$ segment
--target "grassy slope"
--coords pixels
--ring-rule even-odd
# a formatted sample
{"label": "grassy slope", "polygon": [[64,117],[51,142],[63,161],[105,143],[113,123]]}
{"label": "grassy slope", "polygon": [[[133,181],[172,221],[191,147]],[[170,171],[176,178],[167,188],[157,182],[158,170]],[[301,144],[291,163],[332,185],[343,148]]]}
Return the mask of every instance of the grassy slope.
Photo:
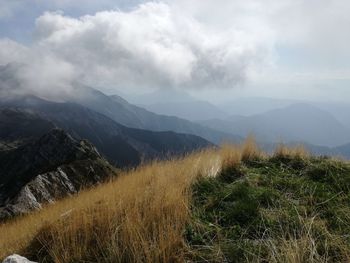
{"label": "grassy slope", "polygon": [[273,157],[249,160],[238,165],[227,166],[217,178],[202,178],[193,187],[192,223],[187,227],[187,240],[190,244],[193,261],[226,262],[350,262],[350,164],[324,158],[304,158],[300,156],[277,155]]}
{"label": "grassy slope", "polygon": [[207,150],[182,159],[165,162],[156,162],[122,174],[112,182],[84,191],[78,195],[48,206],[43,210],[7,223],[0,225],[0,259],[15,252],[41,262],[182,262],[186,260],[201,262],[242,262],[246,261],[297,262],[348,261],[350,250],[348,237],[350,222],[349,188],[350,178],[349,164],[331,160],[307,157],[301,149],[278,149],[274,157],[266,157],[257,150],[251,139],[241,147],[225,147],[219,150]]}
{"label": "grassy slope", "polygon": [[78,195],[58,202],[40,211],[7,223],[0,225],[0,259],[12,253],[18,253],[41,262],[182,262],[186,246],[183,236],[184,226],[189,222],[189,213],[190,187],[198,174],[208,174],[214,172],[213,167],[218,166],[217,159],[212,159],[214,151],[208,150],[177,160],[165,162],[155,162],[120,175],[113,181],[82,192]]}

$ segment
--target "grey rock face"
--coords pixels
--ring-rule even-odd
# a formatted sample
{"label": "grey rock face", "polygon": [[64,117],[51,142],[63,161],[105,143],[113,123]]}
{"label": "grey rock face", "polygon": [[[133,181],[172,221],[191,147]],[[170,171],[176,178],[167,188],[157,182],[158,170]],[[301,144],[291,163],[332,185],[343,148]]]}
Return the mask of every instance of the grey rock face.
{"label": "grey rock face", "polygon": [[13,255],[12,255],[6,258],[3,262],[4,263],[37,263],[32,261],[31,261],[24,257],[20,256],[16,254],[15,254]]}
{"label": "grey rock face", "polygon": [[81,189],[93,185],[102,181],[109,177],[112,173],[113,168],[102,158],[93,145],[86,141],[79,142],[75,140],[62,130],[55,129],[34,142],[12,150],[0,152],[0,220],[39,209],[45,203],[51,203],[60,198],[77,193]]}

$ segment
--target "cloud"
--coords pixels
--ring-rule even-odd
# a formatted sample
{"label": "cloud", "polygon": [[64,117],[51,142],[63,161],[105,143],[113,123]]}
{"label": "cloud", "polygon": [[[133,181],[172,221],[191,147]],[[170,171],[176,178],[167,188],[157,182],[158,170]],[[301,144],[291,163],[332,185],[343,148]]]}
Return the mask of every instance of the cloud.
{"label": "cloud", "polygon": [[264,58],[267,48],[258,41],[248,32],[232,27],[215,30],[197,20],[189,14],[184,15],[178,10],[164,3],[155,3],[151,2],[140,6],[130,12],[114,11],[99,12],[94,15],[75,18],[65,16],[61,13],[47,12],[36,20],[36,41],[41,48],[49,50],[78,67],[84,75],[85,81],[92,82],[101,78],[111,85],[115,83],[120,87],[137,87],[145,85],[152,87],[211,87],[231,87],[244,80],[248,68]]}
{"label": "cloud", "polygon": [[46,50],[40,50],[37,46],[31,47],[27,47],[9,39],[0,39],[0,88],[1,96],[9,95],[28,94],[28,93],[38,95],[45,97],[58,99],[67,97],[72,92],[72,82],[78,79],[77,72],[73,65],[59,58],[53,53]]}
{"label": "cloud", "polygon": [[[348,67],[350,35],[344,28],[350,21],[347,11],[350,7],[350,2],[343,0],[337,1],[317,0],[283,0],[279,1],[235,0],[165,0],[161,2],[149,2],[124,9],[114,9],[115,1],[105,0],[101,2],[91,1],[73,1],[54,1],[34,0],[37,6],[45,7],[49,10],[60,9],[65,11],[45,12],[36,19],[32,44],[25,46],[7,39],[0,41],[0,64],[16,61],[29,65],[31,69],[21,78],[33,82],[30,86],[45,87],[46,80],[48,86],[55,82],[58,90],[61,78],[64,87],[77,80],[86,84],[111,90],[177,87],[186,89],[205,88],[231,88],[244,85],[245,81],[272,82],[277,79],[280,86],[280,76],[290,76],[298,74],[307,67],[312,68],[300,73],[316,76],[322,67],[327,67],[330,77],[337,67]],[[74,17],[70,9],[85,11],[91,14]],[[109,10],[93,12],[103,7]],[[31,81],[29,72],[34,72]],[[295,65],[291,70],[291,59]],[[132,3],[145,2],[136,0]]]}
{"label": "cloud", "polygon": [[28,56],[29,49],[26,47],[10,39],[4,38],[6,39],[0,39],[0,64],[4,65],[13,62],[19,62],[26,59],[27,54]]}
{"label": "cloud", "polygon": [[[269,47],[247,29],[231,26],[218,29],[205,22],[198,19],[189,13],[183,12],[176,7],[166,3],[156,2],[149,2],[129,11],[116,10],[99,12],[93,15],[87,15],[76,18],[70,17],[61,12],[46,12],[36,20],[34,35],[34,42],[28,49],[30,59],[25,59],[24,63],[31,65],[32,71],[37,69],[39,74],[34,73],[35,78],[42,77],[40,65],[54,78],[53,72],[63,65],[74,69],[74,73],[70,70],[63,70],[63,74],[68,72],[68,77],[79,76],[79,81],[90,85],[106,87],[115,87],[119,89],[162,88],[174,87],[181,88],[209,88],[218,87],[229,88],[244,82],[249,69],[262,62],[266,57]],[[52,63],[53,69],[48,70],[53,60],[57,60],[56,64]],[[0,64],[9,60],[0,58]],[[45,82],[40,82],[40,87]],[[63,78],[62,74],[57,75]]]}

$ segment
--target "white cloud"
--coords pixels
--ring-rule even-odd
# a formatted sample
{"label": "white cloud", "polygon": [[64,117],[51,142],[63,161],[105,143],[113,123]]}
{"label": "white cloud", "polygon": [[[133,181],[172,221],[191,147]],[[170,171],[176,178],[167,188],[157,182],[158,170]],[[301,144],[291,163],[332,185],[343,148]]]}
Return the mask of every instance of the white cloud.
{"label": "white cloud", "polygon": [[164,3],[155,3],[151,2],[140,6],[130,12],[114,11],[99,12],[94,15],[72,18],[60,13],[47,12],[36,20],[36,43],[41,49],[48,50],[77,67],[86,81],[90,83],[101,81],[109,85],[115,84],[120,88],[128,88],[144,86],[153,87],[166,87],[170,86],[181,87],[231,87],[244,80],[249,67],[263,60],[268,52],[269,43],[264,43],[252,32],[231,26],[216,30],[187,13],[182,14],[177,8]]}
{"label": "white cloud", "polygon": [[[54,72],[58,71],[56,81],[62,79],[65,87],[70,79],[76,78],[85,83],[101,87],[124,89],[163,88],[169,87],[190,88],[202,88],[233,87],[238,86],[248,79],[254,82],[277,83],[282,87],[281,80],[290,81],[291,76],[307,74],[314,77],[326,70],[329,78],[339,76],[339,72],[347,72],[349,54],[350,34],[346,27],[350,22],[350,17],[346,14],[350,7],[350,1],[304,0],[268,0],[264,1],[250,0],[165,0],[161,2],[150,2],[125,10],[113,9],[115,1],[105,0],[101,2],[87,0],[82,7],[82,1],[51,1],[35,0],[36,5],[65,10],[69,9],[98,10],[103,6],[110,10],[79,17],[71,17],[62,12],[46,12],[37,18],[34,31],[35,38],[30,46],[22,46],[10,40],[1,40],[0,45],[0,64],[16,61],[36,65],[31,68],[41,71],[40,66],[44,66],[47,73],[35,75],[54,77]],[[276,46],[304,52],[306,56],[300,56],[295,69],[290,69],[290,54],[280,54]],[[43,81],[39,86],[45,86]]]}
{"label": "white cloud", "polygon": [[[254,32],[233,26],[224,27],[219,30],[174,6],[164,3],[151,2],[140,6],[130,11],[122,11],[118,10],[98,12],[94,15],[88,15],[77,18],[66,16],[61,12],[46,12],[36,20],[33,45],[26,47],[10,40],[4,40],[0,43],[3,48],[0,52],[0,64],[4,64],[14,61],[28,65],[34,77],[29,81],[38,80],[32,86],[42,87],[47,79],[47,75],[51,76],[50,84],[62,78],[66,84],[69,78],[79,76],[79,81],[92,85],[109,87],[116,87],[120,89],[161,88],[173,87],[192,88],[232,87],[244,81],[250,68],[260,63],[268,52],[268,46],[255,36]],[[60,70],[62,66],[70,70]],[[57,72],[55,79],[53,72]],[[26,79],[30,79],[26,73]],[[66,72],[68,77],[63,76]]]}
{"label": "white cloud", "polygon": [[20,62],[26,59],[27,56],[29,51],[28,48],[16,42],[9,39],[0,39],[0,65],[5,65],[12,62]]}

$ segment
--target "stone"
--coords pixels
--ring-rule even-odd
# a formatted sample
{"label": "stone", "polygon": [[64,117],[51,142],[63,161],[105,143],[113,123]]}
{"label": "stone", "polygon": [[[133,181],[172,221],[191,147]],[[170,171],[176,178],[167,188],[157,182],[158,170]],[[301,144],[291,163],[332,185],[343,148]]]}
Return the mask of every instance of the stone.
{"label": "stone", "polygon": [[62,130],[58,129],[54,129],[40,138],[22,146],[12,150],[0,152],[0,221],[6,220],[15,216],[28,213],[32,211],[41,209],[43,204],[52,203],[59,199],[75,194],[81,190],[99,183],[109,178],[113,173],[113,167],[101,156],[93,145],[84,140],[78,141]]}
{"label": "stone", "polygon": [[32,261],[31,261],[26,258],[16,254],[14,254],[6,258],[3,262],[4,263],[37,263]]}

